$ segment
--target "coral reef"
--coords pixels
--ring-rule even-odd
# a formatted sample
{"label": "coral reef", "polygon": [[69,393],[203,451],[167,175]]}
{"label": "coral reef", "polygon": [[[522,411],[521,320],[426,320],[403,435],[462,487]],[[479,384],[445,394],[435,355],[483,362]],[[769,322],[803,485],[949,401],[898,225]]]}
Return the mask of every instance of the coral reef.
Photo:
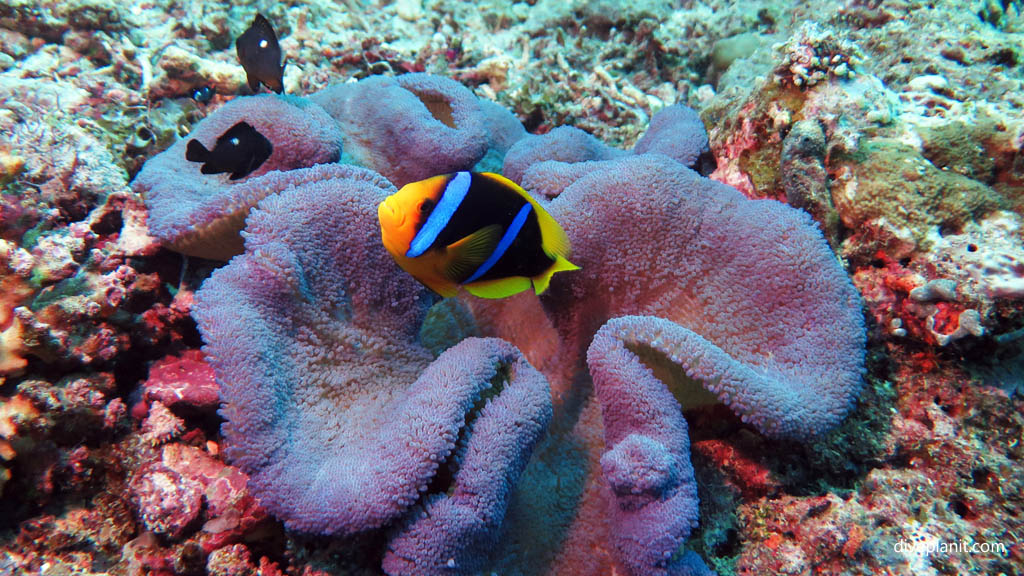
{"label": "coral reef", "polygon": [[[701,561],[720,574],[1017,574],[1024,564],[1020,431],[1024,430],[1024,227],[1024,79],[1021,58],[1024,6],[1017,0],[793,0],[443,2],[399,1],[242,3],[14,0],[0,4],[0,574],[312,575],[407,572],[412,561],[441,573],[705,573]],[[316,396],[311,417],[290,413],[292,447],[325,446],[297,467],[305,471],[328,462],[326,446],[360,435],[340,421],[398,404],[418,380],[428,405],[450,410],[441,452],[406,484],[409,501],[379,528],[325,537],[294,531],[256,499],[270,497],[235,450],[249,439],[230,424],[250,416],[219,409],[218,358],[206,359],[193,313],[220,297],[253,299],[280,274],[290,278],[280,310],[337,310],[301,326],[259,360],[281,395],[293,385],[330,386],[336,380],[315,380],[345,343],[386,342],[413,354],[388,365],[380,348],[345,349],[368,383],[407,367],[394,389],[333,412],[326,406],[347,394]],[[337,222],[329,207],[298,206],[298,198],[342,198],[349,187],[376,191],[448,166],[509,173],[571,225],[585,267],[544,294],[488,303],[466,297],[437,303],[384,260],[344,274],[388,294],[420,294],[411,308],[362,292],[313,291],[308,281],[339,268],[284,266],[283,253],[350,254],[332,230],[313,237],[297,213]],[[274,23],[286,61],[282,105],[301,127],[272,146],[301,150],[299,160],[235,181],[182,158],[191,139],[214,147],[243,107],[272,101],[250,95],[233,44],[258,10]],[[842,280],[837,260],[860,295],[867,334],[864,383],[849,388],[860,356],[829,372],[849,341],[834,334],[826,351],[803,352],[792,336],[856,323],[857,299],[807,315],[821,282],[764,283],[756,273],[782,261],[802,261]],[[740,245],[721,236],[680,248],[656,230],[682,230],[693,199],[708,203],[702,218],[747,230]],[[217,222],[203,255],[239,259],[239,267],[173,253],[174,237]],[[432,397],[426,377],[463,368],[482,375],[450,397]],[[298,340],[305,351],[330,341],[330,353],[301,373],[278,363]],[[243,250],[242,222],[257,203],[250,239],[267,256],[268,272]],[[830,405],[799,404],[773,434],[771,400],[790,406],[801,396]],[[731,367],[715,397],[700,385],[701,368]],[[651,406],[663,418],[623,423],[623,403]],[[239,328],[221,339],[252,351],[263,332]],[[357,168],[309,167],[335,158],[383,173],[351,183]],[[145,180],[168,184],[163,222]],[[257,315],[244,325],[281,328],[293,320]],[[695,268],[695,256],[731,252],[741,256]],[[785,235],[760,237],[780,215],[793,225]],[[400,432],[398,421],[382,421],[366,438]],[[671,521],[622,525],[672,509]],[[333,428],[304,439],[320,416]],[[523,420],[508,405],[531,405],[534,417]],[[639,258],[620,262],[635,238]],[[786,289],[809,299],[785,303]]]}

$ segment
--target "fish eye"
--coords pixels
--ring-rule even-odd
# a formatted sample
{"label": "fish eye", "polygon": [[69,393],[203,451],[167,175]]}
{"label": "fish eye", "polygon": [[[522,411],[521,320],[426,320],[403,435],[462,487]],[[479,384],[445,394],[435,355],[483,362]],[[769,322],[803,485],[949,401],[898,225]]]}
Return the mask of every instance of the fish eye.
{"label": "fish eye", "polygon": [[434,206],[434,201],[428,198],[423,200],[418,207],[420,214],[424,215],[429,214],[432,210]]}

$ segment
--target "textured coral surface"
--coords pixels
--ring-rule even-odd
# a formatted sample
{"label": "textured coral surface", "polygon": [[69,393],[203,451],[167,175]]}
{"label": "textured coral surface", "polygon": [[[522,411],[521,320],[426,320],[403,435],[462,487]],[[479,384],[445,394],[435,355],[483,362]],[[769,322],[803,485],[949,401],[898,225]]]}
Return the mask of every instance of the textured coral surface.
{"label": "textured coral surface", "polygon": [[[10,0],[0,3],[0,574],[305,575],[399,573],[598,574],[621,573],[818,574],[1020,574],[1024,566],[1024,93],[1024,6],[1017,0],[777,0],[448,2],[421,0],[351,2]],[[345,217],[372,209],[372,198],[426,172],[472,167],[502,171],[545,200],[572,238],[584,270],[558,275],[544,300],[528,294],[493,303],[466,298],[438,303],[380,252],[373,220]],[[179,158],[189,137],[210,143],[247,113],[291,153],[242,181],[199,179],[198,165]],[[258,10],[274,23],[286,59],[284,96],[251,97],[233,45]],[[353,486],[376,473],[390,488],[343,498],[344,485],[305,493],[306,476],[346,460]],[[333,207],[331,180],[354,178],[366,198]],[[710,226],[688,237],[686,224],[701,205]],[[384,175],[351,168],[299,168],[337,158]],[[361,234],[318,233],[313,216]],[[216,296],[236,313],[203,314]],[[239,395],[258,381],[273,384],[244,402]],[[249,232],[239,235],[249,210],[262,200]],[[662,199],[671,187],[700,204]],[[340,503],[367,508],[344,511],[351,524],[336,523]],[[201,86],[214,89],[210,101],[191,97]]]}

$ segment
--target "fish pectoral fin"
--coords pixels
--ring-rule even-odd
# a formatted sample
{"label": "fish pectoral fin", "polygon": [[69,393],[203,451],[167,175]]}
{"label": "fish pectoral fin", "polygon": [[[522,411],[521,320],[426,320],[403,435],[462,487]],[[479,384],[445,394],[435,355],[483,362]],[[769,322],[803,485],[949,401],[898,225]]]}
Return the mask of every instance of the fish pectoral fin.
{"label": "fish pectoral fin", "polygon": [[532,279],[533,285],[535,289],[535,293],[539,295],[546,291],[553,275],[557,272],[577,270],[581,268],[561,256],[557,256],[555,262],[546,270],[540,275]]}
{"label": "fish pectoral fin", "polygon": [[493,252],[501,238],[502,230],[500,225],[494,224],[483,228],[446,247],[445,259],[447,263],[443,271],[445,277],[457,283],[470,276],[480,265],[484,263]]}
{"label": "fish pectoral fin", "polygon": [[194,138],[189,140],[186,147],[186,160],[193,162],[205,162],[209,158],[210,152],[201,142]]}
{"label": "fish pectoral fin", "polygon": [[254,93],[258,93],[260,84],[260,80],[255,77],[247,72],[247,82],[249,87]]}
{"label": "fish pectoral fin", "polygon": [[469,283],[462,286],[471,294],[480,298],[495,299],[504,298],[528,290],[532,284],[530,278],[518,276],[493,280]]}

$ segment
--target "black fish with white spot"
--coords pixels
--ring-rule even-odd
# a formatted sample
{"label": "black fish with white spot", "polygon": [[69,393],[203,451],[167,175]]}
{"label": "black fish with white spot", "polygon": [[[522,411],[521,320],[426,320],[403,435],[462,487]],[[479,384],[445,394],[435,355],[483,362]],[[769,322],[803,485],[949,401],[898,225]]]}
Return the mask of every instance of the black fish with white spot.
{"label": "black fish with white spot", "polygon": [[261,14],[257,14],[250,26],[236,41],[236,51],[238,58],[246,73],[248,85],[253,92],[257,92],[261,83],[271,90],[279,94],[283,92],[283,77],[285,64],[281,62],[282,54],[275,31],[268,20]]}
{"label": "black fish with white spot", "polygon": [[186,160],[193,162],[202,162],[201,173],[206,174],[216,174],[229,172],[231,181],[243,178],[258,169],[270,156],[273,148],[269,140],[249,124],[243,121],[236,124],[218,138],[212,151],[206,148],[202,143],[195,139],[189,140],[186,150]]}

